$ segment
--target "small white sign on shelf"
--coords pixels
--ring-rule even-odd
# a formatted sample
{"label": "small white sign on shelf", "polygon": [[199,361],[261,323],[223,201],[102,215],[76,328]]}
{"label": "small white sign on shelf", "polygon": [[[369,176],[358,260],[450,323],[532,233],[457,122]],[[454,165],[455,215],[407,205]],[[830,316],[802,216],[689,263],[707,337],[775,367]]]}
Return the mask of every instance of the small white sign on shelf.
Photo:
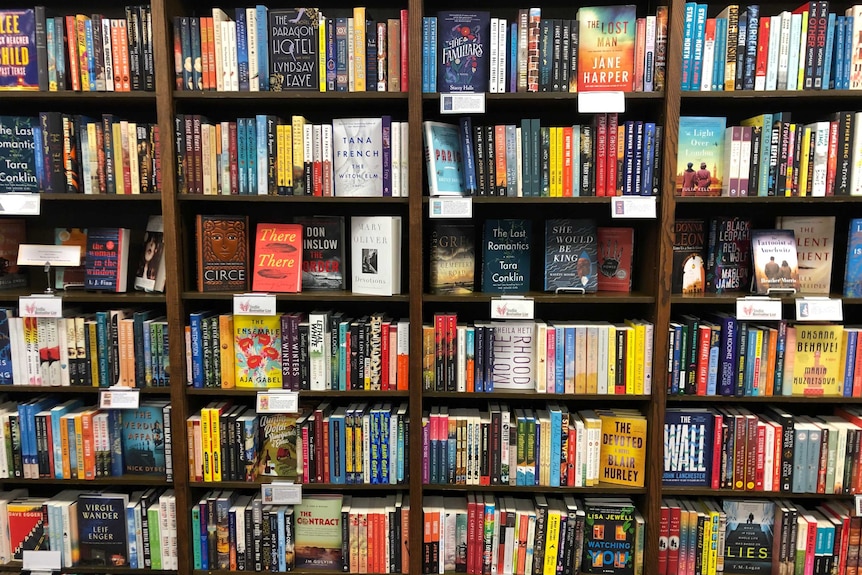
{"label": "small white sign on shelf", "polygon": [[261,485],[261,493],[263,504],[280,505],[297,505],[302,503],[302,485],[284,481],[273,481],[272,483]]}
{"label": "small white sign on shelf", "polygon": [[485,114],[485,93],[440,93],[440,114]]}
{"label": "small white sign on shelf", "polygon": [[854,504],[855,516],[862,516],[862,495],[854,495]]}
{"label": "small white sign on shelf", "polygon": [[429,200],[429,218],[434,219],[436,218],[467,219],[472,219],[472,197],[431,197]]}
{"label": "small white sign on shelf", "polygon": [[299,409],[299,393],[295,391],[275,389],[270,390],[258,391],[256,399],[256,410],[258,414],[274,414],[285,413],[289,414],[298,413]]}
{"label": "small white sign on shelf", "polygon": [[0,216],[18,216],[22,215],[27,216],[36,216],[40,215],[41,207],[41,194],[37,193],[5,193],[0,195]]}
{"label": "small white sign on shelf", "polygon": [[19,248],[17,264],[25,266],[44,266],[46,263],[52,266],[79,266],[81,262],[81,246],[73,246],[43,245],[31,244],[21,244]]}
{"label": "small white sign on shelf", "polygon": [[62,569],[61,558],[61,554],[59,550],[51,551],[41,550],[37,551],[31,550],[24,550],[22,556],[23,570],[30,571],[31,574],[39,572],[47,573],[58,572]]}
{"label": "small white sign on shelf", "polygon": [[107,389],[100,390],[99,401],[99,409],[116,409],[131,410],[138,409],[140,402],[140,390],[123,386],[113,386]]}
{"label": "small white sign on shelf", "polygon": [[738,320],[749,320],[772,321],[782,319],[782,303],[780,299],[764,297],[749,297],[736,298],[736,315]]}
{"label": "small white sign on shelf", "polygon": [[616,219],[656,219],[657,215],[657,198],[654,196],[617,196],[612,198],[611,205],[611,218]]}
{"label": "small white sign on shelf", "polygon": [[34,294],[30,296],[23,296],[19,297],[19,309],[22,317],[51,318],[57,319],[63,317],[62,301],[62,297],[47,295]]}
{"label": "small white sign on shelf", "polygon": [[247,293],[243,294],[236,294],[233,298],[233,311],[234,315],[255,315],[272,316],[276,314],[276,307],[277,303],[275,295],[263,293]]}
{"label": "small white sign on shelf", "polygon": [[492,298],[490,304],[490,312],[491,319],[506,319],[529,320],[534,319],[535,301],[531,298],[527,298],[523,296],[511,296],[507,297]]}
{"label": "small white sign on shelf", "polygon": [[796,319],[801,322],[806,321],[843,321],[843,300],[839,298],[834,299],[827,297],[802,297],[795,300],[796,310]]}
{"label": "small white sign on shelf", "polygon": [[581,92],[577,94],[578,112],[582,114],[591,113],[625,113],[625,94],[621,91],[597,91],[595,92]]}

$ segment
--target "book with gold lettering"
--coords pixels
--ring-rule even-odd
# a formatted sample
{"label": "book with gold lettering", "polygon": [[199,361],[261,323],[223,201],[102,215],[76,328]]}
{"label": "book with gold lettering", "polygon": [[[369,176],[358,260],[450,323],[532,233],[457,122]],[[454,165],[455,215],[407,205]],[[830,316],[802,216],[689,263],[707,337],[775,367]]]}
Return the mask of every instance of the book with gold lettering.
{"label": "book with gold lettering", "polygon": [[257,227],[253,269],[252,288],[255,292],[284,292],[295,293],[301,291],[302,269],[302,250],[303,228],[298,224],[278,224],[260,223]]}
{"label": "book with gold lettering", "polygon": [[577,19],[579,24],[578,55],[578,92],[597,91],[618,91],[629,92],[633,90],[636,25],[636,5],[618,5],[616,6],[582,7],[578,10]]}

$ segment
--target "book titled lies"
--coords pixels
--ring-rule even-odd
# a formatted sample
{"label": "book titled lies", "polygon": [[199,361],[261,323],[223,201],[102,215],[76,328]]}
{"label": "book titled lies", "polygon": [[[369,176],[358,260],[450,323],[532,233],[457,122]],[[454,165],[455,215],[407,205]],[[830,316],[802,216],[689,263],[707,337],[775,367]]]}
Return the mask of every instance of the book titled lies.
{"label": "book titled lies", "polygon": [[594,221],[583,219],[551,219],[546,221],[544,291],[582,291],[586,293],[596,292],[598,287],[597,270],[597,229]]}
{"label": "book titled lies", "polygon": [[252,285],[252,289],[257,292],[282,292],[295,293],[301,291],[302,283],[302,241],[303,233],[302,226],[298,224],[278,224],[260,223],[257,227]]}
{"label": "book titled lies", "polygon": [[387,296],[401,293],[401,216],[353,216],[351,220],[351,288],[354,294],[362,294]]}
{"label": "book titled lies", "polygon": [[482,247],[483,251],[483,260],[482,291],[486,293],[516,293],[529,291],[531,246],[532,237],[530,220],[520,219],[507,219],[503,220],[489,220],[485,222]]}
{"label": "book titled lies", "polygon": [[126,291],[129,244],[129,228],[90,228],[88,232],[85,259],[85,278],[84,285],[85,289],[121,293]]}

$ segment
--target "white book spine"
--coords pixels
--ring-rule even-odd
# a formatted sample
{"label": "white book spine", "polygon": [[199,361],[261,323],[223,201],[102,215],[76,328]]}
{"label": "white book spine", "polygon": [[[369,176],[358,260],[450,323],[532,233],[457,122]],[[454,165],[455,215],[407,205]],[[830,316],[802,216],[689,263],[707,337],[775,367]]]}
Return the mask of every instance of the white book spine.
{"label": "white book spine", "polygon": [[498,57],[499,46],[498,37],[499,35],[498,18],[491,18],[490,27],[490,36],[489,81],[489,93],[498,93],[498,66],[499,68]]}
{"label": "white book spine", "polygon": [[781,16],[772,16],[770,24],[770,33],[768,49],[767,68],[766,82],[765,89],[769,91],[777,90],[779,52]]}
{"label": "white book spine", "polygon": [[401,167],[401,197],[407,197],[409,192],[409,122],[400,122]]}
{"label": "white book spine", "polygon": [[213,194],[212,177],[209,159],[212,153],[209,135],[209,124],[201,123],[201,152],[203,161],[202,164],[202,177],[203,191],[204,195],[209,195]]}
{"label": "white book spine", "polygon": [[229,33],[229,48],[228,48],[230,60],[230,91],[239,92],[239,83],[237,51],[237,38],[236,21],[229,21],[228,25]]}
{"label": "white book spine", "polygon": [[654,74],[655,52],[656,20],[656,15],[646,16],[646,26],[644,74],[644,91],[654,91]]}
{"label": "white book spine", "polygon": [[702,70],[700,91],[712,91],[712,79],[714,65],[715,51],[715,37],[704,40]]}
{"label": "white book spine", "polygon": [[259,81],[258,43],[257,30],[257,12],[256,8],[246,8],[246,15],[247,38],[248,50],[249,80],[249,91],[255,92],[259,91],[260,82]]}
{"label": "white book spine", "polygon": [[507,48],[507,20],[503,18],[498,19],[498,62],[497,85],[497,93],[505,93],[506,91]]}
{"label": "white book spine", "polygon": [[232,160],[229,156],[230,135],[229,128],[230,123],[227,120],[221,123],[221,148],[222,148],[219,178],[220,180],[220,193],[223,195],[230,195],[230,165]]}
{"label": "white book spine", "polygon": [[110,19],[106,18],[102,18],[102,34],[104,61],[106,91],[115,91],[115,88],[113,72],[113,58],[111,46],[111,26]]}
{"label": "white book spine", "polygon": [[862,196],[862,112],[856,112],[854,120],[853,149],[850,155],[853,159],[851,175],[851,195],[856,196]]}
{"label": "white book spine", "polygon": [[804,54],[801,47],[807,43],[801,41],[802,14],[792,14],[790,24],[789,58],[788,59],[788,72],[786,90],[793,90],[802,89],[798,86],[798,82],[800,63],[800,55],[803,55],[802,65],[804,69]]}
{"label": "white book spine", "polygon": [[[752,129],[749,127],[744,127],[739,131],[742,138],[740,143],[739,160],[739,196],[748,196],[749,181],[751,162],[751,133]],[[743,131],[748,131],[748,137],[745,137]]]}
{"label": "white book spine", "polygon": [[219,27],[219,35],[221,39],[221,75],[222,81],[219,90],[230,91],[230,75],[231,71],[230,56],[230,27],[228,21],[222,21]]}
{"label": "white book spine", "polygon": [[778,70],[777,81],[777,88],[782,90],[787,88],[788,78],[788,69],[790,46],[790,32],[791,14],[787,11],[783,11],[779,16],[780,25],[779,32]]}
{"label": "white book spine", "polygon": [[321,167],[324,186],[323,195],[330,196],[334,195],[333,186],[333,173],[332,169],[333,161],[332,128],[332,124],[323,124],[321,131]]}
{"label": "white book spine", "polygon": [[598,325],[598,367],[597,394],[604,395],[608,393],[608,372],[607,368],[608,360],[608,339],[607,335],[608,329],[608,325]]}
{"label": "white book spine", "polygon": [[325,364],[325,356],[324,349],[327,344],[325,336],[327,318],[327,314],[314,313],[309,314],[309,347],[308,351],[309,359],[309,378],[311,390],[322,391],[326,389],[326,374],[328,370]]}
{"label": "white book spine", "polygon": [[215,61],[214,63],[216,75],[216,87],[218,91],[225,91],[224,80],[225,52],[223,48],[224,44],[224,38],[222,24],[228,19],[226,14],[223,10],[216,8],[212,9],[214,40],[214,55]]}
{"label": "white book spine", "polygon": [[815,125],[815,143],[813,152],[812,185],[811,196],[822,197],[826,195],[826,185],[828,165],[828,152],[829,142],[830,122],[817,122]]}
{"label": "white book spine", "polygon": [[[323,158],[322,145],[322,132],[320,124],[314,124],[312,127],[313,165],[317,167],[320,171],[322,177],[322,162]],[[324,195],[324,191],[322,187],[323,180],[321,176],[321,184],[320,195]]]}
{"label": "white book spine", "polygon": [[[306,164],[313,164],[314,158],[314,151],[313,126],[310,122],[303,125],[303,152]],[[307,195],[315,195],[313,188],[305,191]]]}
{"label": "white book spine", "polygon": [[397,197],[401,196],[401,145],[400,122],[392,122],[390,131],[391,153],[391,164],[392,196]]}
{"label": "white book spine", "polygon": [[522,157],[522,146],[521,142],[522,134],[520,127],[516,127],[516,197],[523,197],[523,185],[522,178],[523,172]]}
{"label": "white book spine", "polygon": [[347,29],[348,63],[348,92],[355,92],[355,74],[354,57],[355,53],[354,42],[354,18],[348,18]]}
{"label": "white book spine", "polygon": [[388,91],[387,66],[387,58],[388,54],[387,45],[387,26],[385,22],[378,22],[376,26],[377,42],[377,91],[384,92]]}
{"label": "white book spine", "polygon": [[775,428],[768,422],[764,422],[765,439],[764,462],[763,485],[763,490],[766,492],[774,491],[773,482],[774,451],[773,449],[775,438]]}

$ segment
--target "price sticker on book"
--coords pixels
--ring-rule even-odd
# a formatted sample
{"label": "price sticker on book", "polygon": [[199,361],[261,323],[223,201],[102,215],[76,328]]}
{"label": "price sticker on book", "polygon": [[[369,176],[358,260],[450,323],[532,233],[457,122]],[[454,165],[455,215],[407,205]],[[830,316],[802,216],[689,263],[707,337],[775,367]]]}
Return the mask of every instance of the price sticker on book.
{"label": "price sticker on book", "polygon": [[485,93],[440,93],[440,114],[485,114]]}
{"label": "price sticker on book", "polygon": [[10,216],[14,215],[19,216],[36,216],[40,215],[41,209],[41,194],[37,193],[5,193],[0,196],[0,216]]}
{"label": "price sticker on book", "polygon": [[62,297],[47,295],[35,295],[19,297],[19,309],[22,317],[48,318],[58,319],[63,317],[62,304]]}
{"label": "price sticker on book", "polygon": [[59,572],[62,568],[60,551],[32,550],[24,550],[22,556],[23,570],[31,572],[31,575],[38,573],[44,573],[49,574],[53,572]]}
{"label": "price sticker on book", "polygon": [[611,113],[621,113],[625,112],[625,96],[623,91],[597,91],[595,92],[581,92],[577,94],[578,102],[578,112],[582,114],[592,113],[596,114]]}
{"label": "price sticker on book", "polygon": [[616,219],[656,219],[657,215],[657,198],[654,196],[620,196],[612,198],[611,205],[611,218]]}
{"label": "price sticker on book", "polygon": [[276,315],[276,296],[272,294],[256,293],[247,293],[245,294],[235,294],[233,300],[233,311],[234,315],[257,315],[272,316]]}
{"label": "price sticker on book", "polygon": [[261,492],[263,504],[282,505],[298,505],[302,503],[302,485],[292,483],[283,481],[273,481],[273,483],[261,485]]}
{"label": "price sticker on book", "polygon": [[782,320],[782,303],[780,299],[764,297],[745,297],[736,299],[736,315],[738,320]]}
{"label": "price sticker on book", "polygon": [[472,219],[472,197],[432,197],[429,201],[429,218],[450,219]]}
{"label": "price sticker on book", "polygon": [[261,391],[257,392],[256,407],[257,414],[280,414],[285,413],[289,414],[298,413],[299,409],[299,394],[295,391],[272,389],[274,390]]}
{"label": "price sticker on book", "polygon": [[140,402],[140,390],[123,386],[112,386],[111,388],[100,390],[99,403],[99,409],[116,409],[131,410],[138,409]]}
{"label": "price sticker on book", "polygon": [[834,299],[826,297],[804,297],[796,299],[795,303],[796,307],[796,319],[801,322],[806,321],[843,321],[843,300],[839,298]]}
{"label": "price sticker on book", "polygon": [[531,298],[521,297],[512,297],[492,298],[490,303],[491,307],[491,319],[506,319],[529,320],[534,319],[534,307],[535,301]]}

